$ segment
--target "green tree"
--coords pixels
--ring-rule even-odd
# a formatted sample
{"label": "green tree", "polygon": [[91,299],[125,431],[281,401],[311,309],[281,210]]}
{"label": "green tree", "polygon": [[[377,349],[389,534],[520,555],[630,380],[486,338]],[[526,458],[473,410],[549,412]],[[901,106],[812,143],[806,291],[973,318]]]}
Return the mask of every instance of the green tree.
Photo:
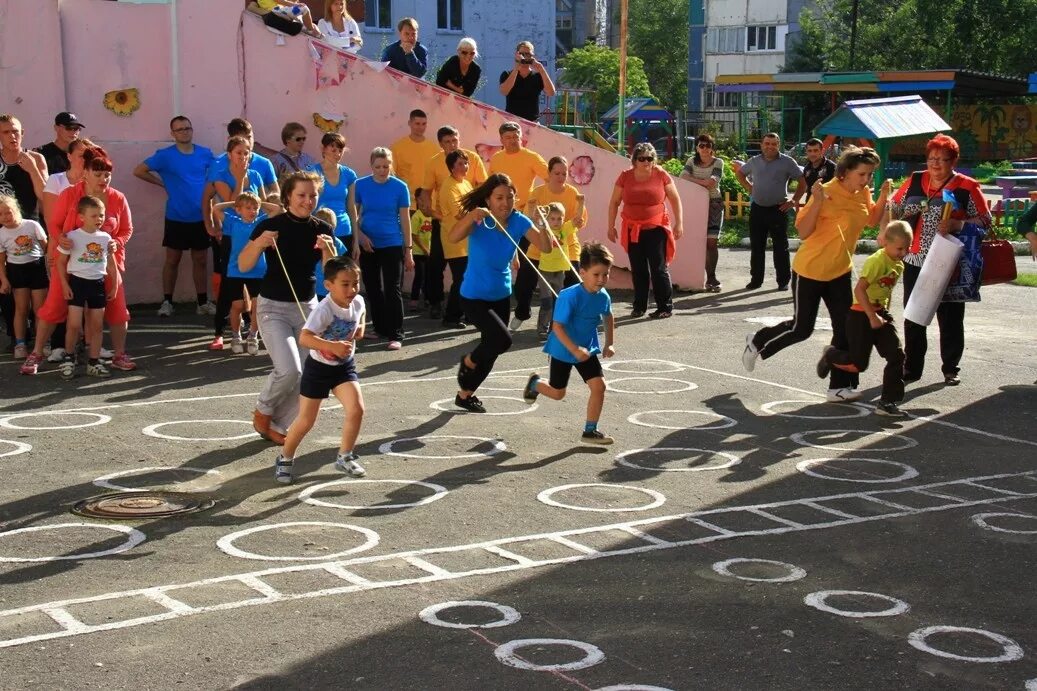
{"label": "green tree", "polygon": [[[594,120],[618,102],[619,78],[619,51],[594,44],[588,44],[583,47],[572,50],[560,61],[564,70],[561,80],[563,85],[591,89],[594,106]],[[627,66],[627,96],[652,96],[642,60],[637,57],[628,55]]]}
{"label": "green tree", "polygon": [[689,5],[688,0],[629,0],[628,11],[629,38],[628,45],[629,53],[642,59],[650,88],[660,104],[672,111],[687,108],[688,59],[688,28]]}

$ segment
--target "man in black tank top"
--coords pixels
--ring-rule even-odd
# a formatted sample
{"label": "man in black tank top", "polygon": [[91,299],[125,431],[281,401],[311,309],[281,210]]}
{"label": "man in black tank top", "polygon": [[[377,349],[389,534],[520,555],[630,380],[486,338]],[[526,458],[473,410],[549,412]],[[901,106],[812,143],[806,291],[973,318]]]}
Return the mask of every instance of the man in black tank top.
{"label": "man in black tank top", "polygon": [[[39,205],[47,175],[46,163],[39,153],[22,150],[22,127],[20,121],[11,114],[0,114],[0,193],[14,196],[20,206],[23,218],[40,221]],[[12,293],[0,294],[0,310],[3,314],[6,329],[13,349],[13,321],[14,303]]]}

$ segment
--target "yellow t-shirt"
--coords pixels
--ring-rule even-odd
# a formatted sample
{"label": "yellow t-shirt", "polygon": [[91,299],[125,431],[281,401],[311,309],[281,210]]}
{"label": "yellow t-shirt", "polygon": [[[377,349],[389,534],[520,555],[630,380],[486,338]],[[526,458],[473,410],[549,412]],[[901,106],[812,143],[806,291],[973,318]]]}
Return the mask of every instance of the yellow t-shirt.
{"label": "yellow t-shirt", "polygon": [[[873,205],[870,188],[866,187],[855,193],[848,192],[838,179],[834,179],[823,185],[823,204],[813,232],[801,244],[795,255],[791,268],[799,275],[817,281],[830,281],[850,272],[852,268],[852,257],[861,233],[867,224]],[[808,203],[799,212],[797,219],[803,217],[818,200],[818,195],[813,195]]]}
{"label": "yellow t-shirt", "polygon": [[416,209],[415,192],[423,182],[426,162],[440,149],[437,143],[426,138],[423,142],[415,142],[405,135],[390,146],[393,156],[393,164],[395,175],[407,184],[411,198],[411,208]]}
{"label": "yellow t-shirt", "polygon": [[[880,305],[883,309],[888,309],[891,299],[893,289],[904,270],[904,265],[902,261],[897,261],[887,255],[885,249],[881,248],[866,259],[859,276],[868,282],[867,294],[870,301],[873,305]],[[858,302],[855,292],[853,302],[856,306]]]}
{"label": "yellow t-shirt", "polygon": [[427,248],[431,248],[432,222],[432,217],[426,215],[419,210],[415,210],[411,214],[412,238],[413,245],[412,252],[413,256],[426,256],[426,252],[422,247]]}
{"label": "yellow t-shirt", "polygon": [[449,240],[449,232],[458,222],[457,217],[461,209],[461,199],[475,188],[469,180],[456,181],[452,176],[443,181],[437,196],[441,215],[440,228],[440,234],[445,258],[449,259],[468,256],[468,239],[466,238],[460,242],[453,242]]}
{"label": "yellow t-shirt", "polygon": [[[578,204],[577,196],[581,193],[573,185],[566,183],[561,194],[556,194],[551,191],[546,184],[538,186],[531,192],[529,200],[534,202],[540,207],[555,202],[561,203],[565,209],[564,221],[574,221]],[[570,246],[569,260],[578,260],[581,246],[579,241],[574,235],[573,242]],[[531,244],[528,250],[528,256],[534,260],[540,258],[540,249]],[[583,209],[582,219],[585,225],[588,218],[587,208]],[[522,213],[526,213],[526,208],[521,208]]]}
{"label": "yellow t-shirt", "polygon": [[580,245],[575,227],[571,221],[565,221],[559,229],[551,229],[555,239],[554,246],[551,252],[542,255],[539,260],[539,269],[543,272],[568,272],[571,267],[570,258],[574,244],[578,255]]}
{"label": "yellow t-shirt", "polygon": [[[450,172],[445,163],[446,153],[440,150],[427,161],[421,188],[431,190],[435,196],[445,180],[451,177]],[[466,178],[474,187],[479,185],[487,179],[486,169],[481,158],[475,152],[460,148],[469,157],[469,167]],[[432,208],[437,208],[436,202],[434,198]]]}
{"label": "yellow t-shirt", "polygon": [[546,181],[548,177],[548,170],[546,162],[539,154],[530,149],[521,148],[518,152],[511,154],[503,150],[499,151],[490,158],[489,174],[503,173],[509,176],[516,189],[516,209],[524,213],[526,202],[532,191],[534,181],[537,177]]}
{"label": "yellow t-shirt", "polygon": [[264,12],[272,10],[278,3],[274,0],[255,0],[260,10],[263,10]]}

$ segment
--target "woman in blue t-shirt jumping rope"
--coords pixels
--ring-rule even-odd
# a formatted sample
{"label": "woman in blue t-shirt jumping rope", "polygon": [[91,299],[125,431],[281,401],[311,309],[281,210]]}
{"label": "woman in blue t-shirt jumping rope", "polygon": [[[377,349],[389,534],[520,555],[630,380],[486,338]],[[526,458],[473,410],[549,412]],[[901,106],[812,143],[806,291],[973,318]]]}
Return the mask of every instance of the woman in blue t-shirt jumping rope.
{"label": "woman in blue t-shirt jumping rope", "polygon": [[528,261],[517,245],[522,236],[538,245],[544,253],[551,251],[550,231],[539,231],[527,216],[515,210],[515,188],[507,174],[493,174],[481,185],[462,198],[462,210],[466,213],[450,232],[449,241],[458,242],[468,238],[469,259],[460,290],[462,303],[468,323],[473,325],[480,331],[480,342],[474,350],[461,359],[458,374],[459,391],[455,398],[455,405],[470,412],[483,413],[487,411],[474,393],[489,374],[497,357],[509,349],[512,341],[508,328],[512,282],[510,263],[517,250]]}

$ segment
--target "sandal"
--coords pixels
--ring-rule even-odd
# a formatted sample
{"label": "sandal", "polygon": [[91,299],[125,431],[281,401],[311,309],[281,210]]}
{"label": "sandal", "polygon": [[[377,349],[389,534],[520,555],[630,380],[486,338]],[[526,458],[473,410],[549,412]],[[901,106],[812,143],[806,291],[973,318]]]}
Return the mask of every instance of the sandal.
{"label": "sandal", "polygon": [[664,319],[672,317],[672,312],[663,310],[657,310],[648,316],[651,319]]}

